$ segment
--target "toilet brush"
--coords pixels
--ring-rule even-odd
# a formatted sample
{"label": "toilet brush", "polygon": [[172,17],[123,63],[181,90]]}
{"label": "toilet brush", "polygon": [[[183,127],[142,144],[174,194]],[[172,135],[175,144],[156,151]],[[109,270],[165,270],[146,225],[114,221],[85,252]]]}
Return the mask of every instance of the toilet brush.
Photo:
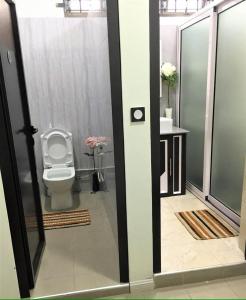
{"label": "toilet brush", "polygon": [[98,176],[95,165],[95,153],[93,148],[93,153],[83,153],[86,155],[90,157],[92,157],[93,161],[93,165],[92,180],[92,192],[94,193],[98,191],[99,191],[100,187],[99,180],[98,181]]}

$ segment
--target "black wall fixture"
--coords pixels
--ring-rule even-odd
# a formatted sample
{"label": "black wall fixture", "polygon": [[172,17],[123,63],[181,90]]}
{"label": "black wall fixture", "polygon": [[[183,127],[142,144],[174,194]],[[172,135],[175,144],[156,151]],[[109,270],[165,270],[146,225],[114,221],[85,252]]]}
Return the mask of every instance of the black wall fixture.
{"label": "black wall fixture", "polygon": [[145,107],[133,107],[135,108],[131,108],[131,122],[144,122],[145,120]]}

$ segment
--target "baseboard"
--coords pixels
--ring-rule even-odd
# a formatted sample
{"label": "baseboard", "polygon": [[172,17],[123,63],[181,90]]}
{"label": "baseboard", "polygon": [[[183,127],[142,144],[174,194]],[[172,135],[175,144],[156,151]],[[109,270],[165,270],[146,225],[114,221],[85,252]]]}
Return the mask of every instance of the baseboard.
{"label": "baseboard", "polygon": [[72,292],[68,293],[52,295],[43,297],[31,298],[34,299],[90,299],[114,296],[124,294],[128,294],[130,291],[129,284],[121,284],[117,285],[104,287],[85,290]]}
{"label": "baseboard", "polygon": [[154,284],[154,279],[152,278],[148,279],[142,280],[131,282],[130,283],[130,289],[131,293],[138,293],[146,291],[153,290],[155,285]]}
{"label": "baseboard", "polygon": [[155,274],[154,276],[155,288],[175,286],[176,285],[188,284],[201,282],[232,277],[246,275],[246,261],[241,263],[228,265],[216,267],[207,268],[203,268],[195,270],[191,270],[182,272],[168,273],[163,273]]}

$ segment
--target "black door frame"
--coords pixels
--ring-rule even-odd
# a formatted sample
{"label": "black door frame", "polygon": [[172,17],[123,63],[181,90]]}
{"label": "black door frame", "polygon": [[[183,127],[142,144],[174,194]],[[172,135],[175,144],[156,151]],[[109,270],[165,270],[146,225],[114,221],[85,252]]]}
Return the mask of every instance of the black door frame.
{"label": "black door frame", "polygon": [[152,216],[153,238],[153,273],[161,273],[161,221],[160,198],[160,46],[160,37],[159,14],[159,0],[149,0],[149,24],[150,28],[149,32],[150,36],[150,103],[151,125],[151,154],[152,176]]}
{"label": "black door frame", "polygon": [[111,95],[113,128],[114,144],[115,168],[116,191],[117,207],[118,235],[119,263],[120,269],[120,280],[123,284],[129,282],[129,270],[128,247],[127,219],[126,202],[126,193],[125,170],[124,140],[123,117],[122,92],[121,63],[119,17],[118,0],[107,0],[107,12],[108,34],[110,69]]}
{"label": "black door frame", "polygon": [[37,199],[36,204],[36,209],[40,241],[37,252],[35,256],[33,264],[34,282],[33,281],[33,275],[29,274],[30,280],[29,278],[31,288],[33,288],[37,278],[37,274],[41,257],[44,249],[45,242],[44,225],[43,227],[42,211],[39,187],[36,168],[36,164],[34,151],[33,147],[34,141],[31,130],[32,130],[32,126],[31,121],[26,86],[23,63],[21,46],[20,42],[18,24],[15,5],[12,0],[5,0],[10,6],[12,21],[13,31],[15,43],[16,53],[16,58],[19,78],[20,84],[20,88],[23,106],[26,109],[23,109],[25,122],[26,122],[26,127],[29,131],[27,136],[28,142],[28,150],[30,162],[31,172],[32,178],[34,182],[33,186],[35,198]]}
{"label": "black door frame", "polygon": [[[119,259],[120,271],[120,281],[125,283],[129,282],[128,242],[127,231],[126,194],[125,180],[124,145],[123,116],[121,74],[121,60],[120,47],[119,22],[118,1],[112,0],[107,0],[108,35],[110,66],[111,91],[115,157],[116,188],[117,204],[118,232]],[[0,118],[1,123],[0,134],[2,141],[0,163],[6,202],[9,220],[17,273],[21,297],[30,297],[29,289],[33,287],[34,283],[30,282],[30,272],[27,268],[28,257],[27,238],[22,207],[22,201],[18,184],[17,169],[13,144],[13,139],[10,127],[10,121],[7,115],[1,110]],[[28,101],[22,59],[15,5],[12,0],[4,0],[10,5],[16,50],[16,56],[23,106],[28,105]],[[3,74],[0,74],[1,83],[0,88],[0,96],[3,104],[7,97],[4,95]],[[31,165],[35,167],[35,157],[31,157]],[[29,112],[26,112],[25,116],[28,122],[30,122]],[[33,172],[33,176],[36,176],[36,168]],[[35,196],[37,192],[40,198],[39,191],[36,189]]]}
{"label": "black door frame", "polygon": [[3,100],[4,96],[2,88],[2,72],[0,72],[0,136],[1,140],[0,155],[0,165],[3,185],[10,228],[17,275],[20,293],[21,297],[29,297],[29,283],[28,272],[31,272],[27,268],[27,259],[26,255],[27,249],[26,250],[27,237],[26,233],[23,229],[24,219],[24,215],[22,214],[20,192],[19,185],[18,187],[17,168],[15,158],[15,153],[13,153],[13,140],[11,140],[11,129],[6,126],[10,122],[4,113]]}
{"label": "black door frame", "polygon": [[16,269],[21,297],[29,297],[29,289],[33,287],[35,282],[40,259],[45,242],[42,219],[41,206],[39,201],[40,199],[39,189],[37,180],[35,159],[32,147],[33,139],[31,131],[31,125],[26,94],[24,73],[20,43],[18,33],[17,19],[15,11],[15,6],[13,2],[9,0],[5,0],[9,7],[12,24],[14,42],[17,68],[21,98],[23,109],[25,122],[26,136],[29,156],[30,162],[30,168],[33,180],[34,195],[36,199],[36,209],[38,220],[38,226],[40,237],[40,242],[32,265],[28,246],[28,242],[20,188],[17,167],[15,152],[7,101],[7,97],[5,89],[4,76],[1,68],[0,71],[0,78],[1,122],[0,135],[3,142],[1,146],[1,154],[0,161],[3,185],[4,189],[11,234],[15,259]]}

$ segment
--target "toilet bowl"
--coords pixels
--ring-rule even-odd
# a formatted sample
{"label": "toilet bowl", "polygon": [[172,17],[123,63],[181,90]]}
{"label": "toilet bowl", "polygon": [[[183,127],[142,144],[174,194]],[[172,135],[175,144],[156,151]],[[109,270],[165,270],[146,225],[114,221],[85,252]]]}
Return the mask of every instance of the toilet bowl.
{"label": "toilet bowl", "polygon": [[72,134],[61,129],[52,128],[47,131],[41,135],[41,139],[43,159],[44,170],[43,175],[43,179],[44,183],[48,189],[48,192],[51,196],[51,208],[54,210],[61,210],[71,208],[73,205],[72,190],[72,186],[74,182],[75,176],[74,162],[73,155],[72,138]]}

